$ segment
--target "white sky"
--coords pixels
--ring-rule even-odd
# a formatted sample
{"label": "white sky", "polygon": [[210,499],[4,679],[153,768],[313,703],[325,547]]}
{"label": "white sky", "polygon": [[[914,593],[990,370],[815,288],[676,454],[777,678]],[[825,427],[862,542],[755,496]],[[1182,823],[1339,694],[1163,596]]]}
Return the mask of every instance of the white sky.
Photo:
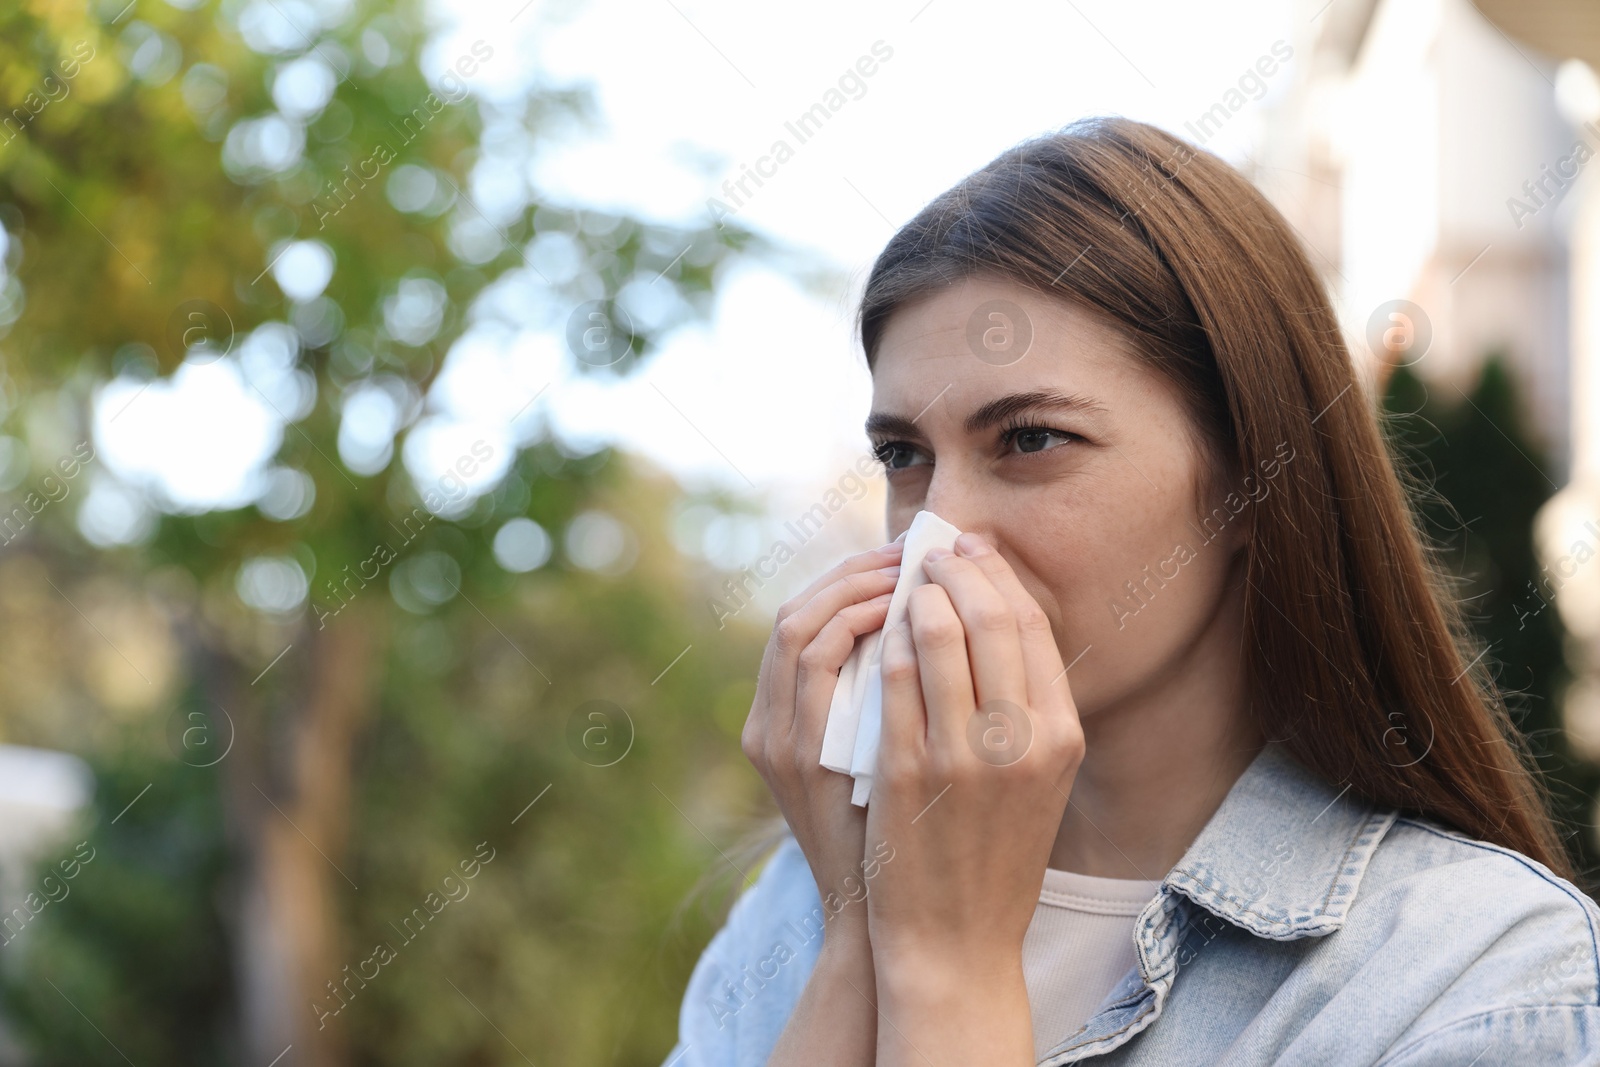
{"label": "white sky", "polygon": [[[1213,6],[1168,2],[1133,7],[1096,0],[1058,5],[920,0],[894,6],[822,1],[778,18],[749,5],[701,0],[592,3],[534,45],[518,44],[549,78],[595,85],[607,127],[543,160],[537,183],[546,196],[624,207],[663,219],[706,218],[706,200],[781,137],[796,145],[782,124],[807,109],[880,39],[894,52],[851,100],[749,199],[737,215],[745,224],[820,252],[851,279],[851,291],[820,302],[766,271],[745,273],[720,293],[712,326],[668,346],[631,382],[609,389],[583,386],[551,390],[559,424],[645,452],[687,480],[710,479],[736,487],[785,484],[801,488],[831,482],[861,445],[870,385],[850,330],[851,301],[885,240],[931,198],[1015,142],[1085,115],[1116,112],[1178,129],[1209,107],[1277,38],[1291,39],[1288,3],[1252,0]],[[462,42],[495,32],[499,5],[472,5]],[[1211,144],[1224,153],[1254,132],[1248,107]]]}
{"label": "white sky", "polygon": [[[419,480],[433,477],[479,438],[491,442],[496,458],[481,477],[498,476],[518,435],[506,422],[511,410],[546,385],[517,428],[546,419],[568,438],[615,443],[648,456],[692,486],[718,485],[762,495],[778,515],[832,483],[861,450],[870,384],[850,330],[851,302],[883,242],[927,201],[1013,143],[1086,115],[1117,112],[1178,131],[1218,100],[1279,39],[1294,41],[1289,0],[1247,0],[1204,6],[1167,0],[1135,7],[1099,0],[1054,5],[953,0],[876,5],[824,0],[782,13],[726,0],[598,0],[562,13],[537,0],[452,0],[441,8],[439,37],[423,59],[431,77],[483,39],[495,52],[469,84],[482,96],[509,95],[530,83],[593,86],[603,121],[593,130],[571,130],[522,177],[539,200],[623,209],[662,221],[706,221],[708,200],[782,136],[797,151],[737,213],[742,223],[829,259],[849,281],[849,289],[819,300],[764,267],[731,272],[708,325],[682,331],[630,379],[611,384],[574,374],[559,337],[526,324],[479,335],[457,345],[421,420],[396,447]],[[185,507],[234,506],[263,483],[259,470],[282,436],[281,420],[253,397],[273,395],[280,415],[295,407],[294,375],[275,360],[270,336],[255,340],[256,364],[237,373],[216,364],[153,386],[120,416],[134,391],[114,384],[102,396],[95,426],[107,467]],[[894,52],[813,139],[799,145],[783,123],[807,110],[880,40]],[[1267,101],[1249,104],[1206,146],[1236,160],[1254,138],[1260,112],[1294,77],[1288,69],[1273,76]],[[363,397],[367,437],[420,411],[394,382]],[[383,461],[387,449],[356,434],[340,446],[352,466]],[[185,405],[209,412],[205,448],[195,448],[196,422],[180,416]],[[96,512],[114,518],[127,503],[106,493],[96,498]]]}

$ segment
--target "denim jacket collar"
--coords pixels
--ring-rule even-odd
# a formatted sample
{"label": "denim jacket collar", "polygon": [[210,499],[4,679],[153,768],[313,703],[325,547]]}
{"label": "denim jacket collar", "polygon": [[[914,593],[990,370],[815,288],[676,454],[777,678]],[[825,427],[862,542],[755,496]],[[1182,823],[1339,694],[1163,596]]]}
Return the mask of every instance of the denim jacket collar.
{"label": "denim jacket collar", "polygon": [[1264,938],[1287,940],[1329,934],[1341,927],[1375,849],[1397,816],[1393,810],[1375,808],[1350,796],[1349,786],[1333,788],[1295,762],[1280,743],[1270,743],[1255,758],[1163,884],[1221,918]]}
{"label": "denim jacket collar", "polygon": [[1351,796],[1348,787],[1336,790],[1295,762],[1282,744],[1270,743],[1256,756],[1134,924],[1137,965],[1082,1028],[1052,1049],[1044,1062],[1052,1067],[1118,1048],[1158,1018],[1178,971],[1181,945],[1196,906],[1259,937],[1283,941],[1330,934],[1342,926],[1374,851],[1398,815],[1393,809],[1376,808]]}

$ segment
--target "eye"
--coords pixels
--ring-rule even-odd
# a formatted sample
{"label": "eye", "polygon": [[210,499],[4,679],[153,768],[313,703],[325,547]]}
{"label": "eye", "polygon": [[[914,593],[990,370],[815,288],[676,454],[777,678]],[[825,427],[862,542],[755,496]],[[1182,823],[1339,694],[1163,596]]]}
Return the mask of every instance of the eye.
{"label": "eye", "polygon": [[1002,439],[1008,450],[1020,453],[1035,453],[1050,450],[1082,439],[1078,435],[1041,426],[1017,426],[1005,429]]}
{"label": "eye", "polygon": [[875,456],[888,472],[920,464],[926,459],[911,445],[902,441],[888,441],[874,447]]}

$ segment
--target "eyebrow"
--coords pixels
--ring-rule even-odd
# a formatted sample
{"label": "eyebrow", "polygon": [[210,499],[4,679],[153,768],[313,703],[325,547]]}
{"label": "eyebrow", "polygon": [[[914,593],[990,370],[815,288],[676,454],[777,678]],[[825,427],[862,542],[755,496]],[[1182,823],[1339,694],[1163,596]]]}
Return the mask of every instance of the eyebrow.
{"label": "eyebrow", "polygon": [[[1053,391],[1029,391],[1003,395],[982,405],[966,417],[961,426],[969,436],[1025,412],[1045,409],[1086,413],[1105,414],[1104,406],[1091,398],[1078,394],[1065,394]],[[920,439],[925,437],[915,420],[888,413],[873,413],[865,420],[866,435]]]}

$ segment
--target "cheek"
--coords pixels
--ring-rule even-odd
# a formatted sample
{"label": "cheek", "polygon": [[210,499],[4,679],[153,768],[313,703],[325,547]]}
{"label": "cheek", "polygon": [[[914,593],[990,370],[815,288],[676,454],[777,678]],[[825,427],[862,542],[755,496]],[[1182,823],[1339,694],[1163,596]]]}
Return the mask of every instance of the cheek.
{"label": "cheek", "polygon": [[1208,532],[1198,520],[1189,494],[1160,494],[1140,479],[1137,487],[1123,483],[1115,491],[1064,509],[1046,526],[1052,533],[1027,547],[1027,584],[1051,618],[1064,664],[1069,665],[1072,694],[1085,717],[1140,685],[1197,638],[1209,622],[1222,592],[1229,555],[1223,542],[1207,543]]}
{"label": "cheek", "polygon": [[1124,486],[1122,495],[1109,494],[1079,501],[1060,509],[1049,525],[1053,532],[1047,543],[1035,545],[1036,572],[1059,608],[1063,654],[1075,652],[1104,632],[1113,619],[1108,603],[1126,594],[1125,583],[1142,579],[1145,565],[1155,566],[1173,552],[1173,538],[1183,531],[1187,510],[1159,498],[1152,492],[1138,493]]}

